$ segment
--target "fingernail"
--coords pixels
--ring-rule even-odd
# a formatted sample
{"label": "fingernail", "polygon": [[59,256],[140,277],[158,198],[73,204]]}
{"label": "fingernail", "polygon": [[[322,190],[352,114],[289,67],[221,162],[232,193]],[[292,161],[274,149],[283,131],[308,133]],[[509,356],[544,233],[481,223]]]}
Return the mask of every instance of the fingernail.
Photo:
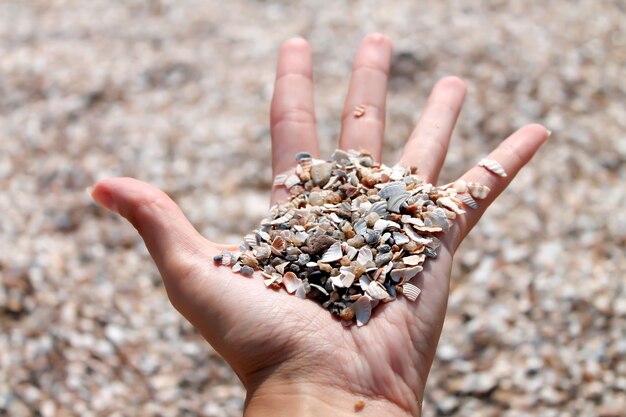
{"label": "fingernail", "polygon": [[117,205],[116,205],[115,201],[109,193],[100,189],[95,193],[93,187],[90,187],[86,189],[88,193],[95,202],[108,209],[117,213],[118,213]]}
{"label": "fingernail", "polygon": [[551,130],[546,129],[547,133],[547,138],[549,138],[551,136],[552,132]]}

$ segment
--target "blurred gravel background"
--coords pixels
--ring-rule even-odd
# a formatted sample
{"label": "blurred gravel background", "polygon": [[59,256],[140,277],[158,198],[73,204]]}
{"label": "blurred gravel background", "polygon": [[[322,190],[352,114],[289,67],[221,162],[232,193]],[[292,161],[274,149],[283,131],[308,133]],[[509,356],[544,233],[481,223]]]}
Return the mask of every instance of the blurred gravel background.
{"label": "blurred gravel background", "polygon": [[135,176],[165,189],[208,239],[234,243],[264,215],[270,183],[268,117],[278,46],[288,37],[301,34],[311,42],[314,50],[317,112],[324,155],[335,147],[352,58],[361,37],[375,29],[391,36],[395,48],[390,90],[385,162],[394,163],[434,81],[451,73],[466,79],[470,90],[441,180],[447,183],[472,165],[517,127],[537,120],[553,130],[552,138],[466,241],[456,259],[447,320],[425,400],[424,416],[625,416],[626,405],[626,2],[619,0],[509,2],[501,0],[456,2],[430,1],[255,1],[21,1],[1,0],[0,15],[0,415],[17,416],[233,416],[240,415],[245,394],[234,373],[168,304],[158,273],[133,229],[119,218],[93,205],[84,190],[98,179],[112,175]]}

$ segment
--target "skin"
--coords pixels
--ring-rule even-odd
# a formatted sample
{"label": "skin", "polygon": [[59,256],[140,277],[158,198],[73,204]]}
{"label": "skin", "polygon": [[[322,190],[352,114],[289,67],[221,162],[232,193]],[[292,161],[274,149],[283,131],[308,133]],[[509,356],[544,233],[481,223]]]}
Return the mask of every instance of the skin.
{"label": "skin", "polygon": [[[247,389],[244,416],[303,416],[352,415],[364,404],[361,415],[390,416],[419,415],[426,381],[436,350],[447,306],[452,258],[458,246],[489,206],[548,138],[549,132],[541,125],[532,124],[522,127],[501,143],[488,157],[499,161],[509,175],[504,179],[475,166],[461,177],[466,181],[479,182],[491,188],[488,199],[478,200],[479,208],[459,217],[452,231],[443,236],[438,258],[427,263],[426,268],[413,282],[423,290],[419,299],[412,303],[403,298],[378,308],[367,326],[345,328],[318,304],[265,288],[259,277],[245,278],[224,267],[215,267],[211,258],[230,246],[213,243],[200,236],[173,201],[161,191],[145,183],[129,178],[108,178],[97,183],[91,192],[95,201],[129,220],[141,235],[161,274],[172,304],[232,366]],[[312,60],[310,47],[304,39],[294,38],[285,42],[280,49],[275,88],[270,115],[274,175],[294,169],[296,152],[307,151],[317,157],[318,149],[313,99]],[[380,161],[384,128],[386,94],[392,47],[387,36],[375,33],[365,37],[358,48],[344,110],[339,147],[345,149],[367,149]],[[419,167],[418,175],[432,184],[437,180],[466,91],[465,83],[457,77],[445,77],[435,84],[418,123],[407,142],[400,163]],[[273,189],[271,201],[282,201],[287,197],[283,190]],[[365,105],[366,111],[362,118],[352,117],[356,105]]]}

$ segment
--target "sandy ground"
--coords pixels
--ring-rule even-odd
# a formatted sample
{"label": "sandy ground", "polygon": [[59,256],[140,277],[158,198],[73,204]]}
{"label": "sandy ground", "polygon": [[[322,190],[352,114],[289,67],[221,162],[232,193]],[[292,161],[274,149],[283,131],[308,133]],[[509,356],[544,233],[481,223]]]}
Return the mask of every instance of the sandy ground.
{"label": "sandy ground", "polygon": [[169,305],[157,272],[134,230],[119,218],[93,205],[84,190],[98,179],[113,175],[133,176],[164,188],[181,206],[197,228],[211,240],[235,243],[264,215],[270,185],[268,115],[279,43],[293,35],[306,36],[314,49],[317,115],[324,154],[335,147],[351,61],[360,38],[375,29],[389,35],[395,44],[384,161],[393,163],[419,114],[430,87],[441,75],[456,74],[468,81],[468,95],[441,181],[457,177],[521,124],[538,121],[550,127],[554,136],[464,243],[455,264],[448,316],[424,403],[424,416],[619,416],[626,407],[626,111],[626,4],[622,1],[579,1],[507,2],[499,0],[462,2],[370,1],[228,1],[7,1],[0,4],[0,415],[83,416],[235,416],[241,413],[245,393],[232,371]]}

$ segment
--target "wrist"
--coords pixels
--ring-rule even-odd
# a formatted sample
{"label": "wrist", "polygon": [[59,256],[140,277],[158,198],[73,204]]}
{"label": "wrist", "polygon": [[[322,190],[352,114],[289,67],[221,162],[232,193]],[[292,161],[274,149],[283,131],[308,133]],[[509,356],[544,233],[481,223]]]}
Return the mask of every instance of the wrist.
{"label": "wrist", "polygon": [[304,417],[351,416],[357,415],[361,417],[376,416],[402,417],[413,416],[421,416],[421,407],[417,403],[414,410],[406,410],[388,399],[380,397],[370,397],[347,391],[329,384],[327,385],[309,382],[281,381],[275,381],[270,378],[264,381],[248,392],[245,406],[244,417],[285,417],[300,416]]}

